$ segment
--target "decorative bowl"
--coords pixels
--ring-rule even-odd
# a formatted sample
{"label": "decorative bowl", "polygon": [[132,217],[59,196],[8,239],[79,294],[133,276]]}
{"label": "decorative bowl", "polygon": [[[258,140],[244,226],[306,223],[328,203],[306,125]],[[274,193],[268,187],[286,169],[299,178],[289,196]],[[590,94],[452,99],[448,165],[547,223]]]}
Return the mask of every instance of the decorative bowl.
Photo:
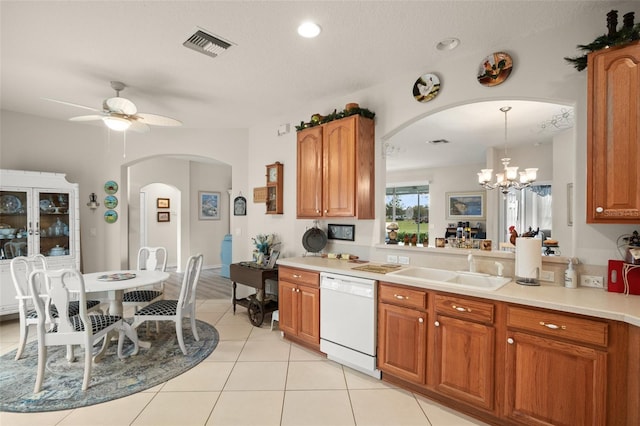
{"label": "decorative bowl", "polygon": [[14,228],[0,228],[0,235],[4,236],[8,236],[14,234],[15,234],[16,229]]}

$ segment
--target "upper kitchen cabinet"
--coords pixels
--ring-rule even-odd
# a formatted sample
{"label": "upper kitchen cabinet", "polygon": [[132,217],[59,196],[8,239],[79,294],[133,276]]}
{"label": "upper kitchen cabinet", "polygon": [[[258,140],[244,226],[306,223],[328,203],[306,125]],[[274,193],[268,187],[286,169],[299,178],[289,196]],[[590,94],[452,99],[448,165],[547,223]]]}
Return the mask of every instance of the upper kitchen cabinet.
{"label": "upper kitchen cabinet", "polygon": [[635,42],[625,46],[599,50],[588,55],[588,122],[587,137],[588,141],[587,160],[587,223],[638,223],[640,219],[640,42]]}
{"label": "upper kitchen cabinet", "polygon": [[375,148],[374,121],[359,115],[354,115],[299,131],[297,137],[297,218],[352,217],[360,219],[373,219],[375,215],[375,171],[374,158]]}
{"label": "upper kitchen cabinet", "polygon": [[0,274],[1,278],[0,293],[0,314],[4,314],[17,312],[18,308],[15,291],[10,274],[10,260],[15,257],[41,254],[47,257],[47,265],[52,268],[80,268],[79,214],[78,209],[78,185],[67,181],[64,174],[9,170],[0,170]]}

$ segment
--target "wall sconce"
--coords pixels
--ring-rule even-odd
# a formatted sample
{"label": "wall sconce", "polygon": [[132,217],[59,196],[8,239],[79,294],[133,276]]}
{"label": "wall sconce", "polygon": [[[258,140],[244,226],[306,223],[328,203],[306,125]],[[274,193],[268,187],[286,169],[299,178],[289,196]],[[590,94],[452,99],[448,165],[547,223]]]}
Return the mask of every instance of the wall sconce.
{"label": "wall sconce", "polygon": [[93,210],[97,209],[100,204],[100,203],[97,202],[97,196],[95,193],[91,193],[89,197],[90,201],[87,204],[88,207]]}

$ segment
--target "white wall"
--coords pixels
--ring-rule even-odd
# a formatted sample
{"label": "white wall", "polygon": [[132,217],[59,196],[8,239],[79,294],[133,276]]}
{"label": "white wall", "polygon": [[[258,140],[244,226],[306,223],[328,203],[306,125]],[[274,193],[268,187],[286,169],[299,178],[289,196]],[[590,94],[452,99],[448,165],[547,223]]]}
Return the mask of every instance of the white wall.
{"label": "white wall", "polygon": [[[563,57],[578,55],[576,45],[587,43],[603,33],[603,17],[599,14],[568,17],[561,29],[538,33],[524,38],[512,34],[506,35],[503,44],[487,45],[482,52],[464,50],[464,39],[460,48],[454,52],[441,54],[441,61],[426,64],[420,69],[410,70],[383,84],[340,97],[320,99],[310,99],[307,108],[252,127],[250,134],[250,151],[260,153],[249,157],[249,186],[263,185],[263,167],[278,156],[290,169],[295,160],[295,135],[291,134],[278,138],[274,135],[279,124],[307,121],[313,113],[325,114],[352,102],[376,112],[376,187],[377,219],[368,221],[342,220],[335,223],[356,223],[356,242],[350,243],[330,244],[328,250],[348,250],[369,259],[383,260],[378,250],[371,246],[384,240],[384,159],[381,154],[382,139],[400,127],[436,111],[460,104],[485,100],[515,99],[548,100],[575,106],[575,143],[572,150],[564,153],[567,162],[575,166],[572,176],[562,176],[565,180],[574,182],[575,203],[573,232],[566,238],[575,242],[564,255],[578,256],[582,262],[598,265],[606,265],[608,259],[618,257],[615,243],[618,235],[631,233],[634,227],[627,225],[587,225],[585,220],[586,186],[586,72],[577,72]],[[475,78],[476,68],[481,58],[492,51],[508,51],[514,59],[514,69],[508,80],[500,85],[489,88],[478,84]],[[290,173],[285,181],[285,212],[283,219],[295,225],[282,231],[285,255],[302,254],[300,239],[311,221],[295,219],[295,183]],[[410,90],[416,78],[426,72],[438,73],[443,86],[437,98],[427,103],[416,102]],[[250,233],[263,232],[268,229],[279,230],[278,222],[271,218],[257,219],[248,226]],[[487,201],[497,203],[498,194],[492,191]],[[560,192],[554,192],[554,202],[562,202]],[[263,155],[265,146],[272,148],[271,155]],[[477,181],[475,173],[469,184],[472,188]],[[487,226],[498,226],[488,222]]]}
{"label": "white wall", "polygon": [[[126,157],[123,157],[123,145],[122,134],[110,134],[101,126],[46,119],[39,117],[0,110],[0,168],[66,173],[69,182],[79,183],[82,262],[84,272],[90,272],[124,268],[128,266],[129,241],[128,237],[129,203],[139,199],[138,190],[131,192],[127,170],[139,162],[162,156],[181,156],[207,161],[217,160],[231,166],[233,192],[249,193],[247,181],[248,129],[203,129],[157,128],[146,134],[128,134],[126,146]],[[115,224],[106,224],[103,218],[103,205],[94,211],[85,207],[90,193],[94,192],[99,195],[99,200],[104,197],[103,185],[108,180],[115,180],[120,186],[118,193],[119,204],[117,208],[119,219]],[[231,216],[226,226],[242,234],[247,235],[248,216]],[[234,239],[233,250],[234,261],[244,260],[249,249],[247,241]],[[189,246],[182,242],[182,264],[186,261]],[[211,254],[211,261],[219,264],[219,255]],[[181,193],[191,195],[191,190],[187,185]],[[188,223],[189,215],[182,211],[182,219]],[[220,190],[226,191],[230,183],[225,181]],[[90,235],[91,228],[97,232],[95,236]]]}
{"label": "white wall", "polygon": [[[335,223],[356,223],[356,241],[345,245],[353,253],[375,260],[383,256],[373,245],[382,241],[384,230],[384,160],[381,154],[381,139],[406,123],[441,109],[473,101],[500,99],[550,100],[575,106],[575,150],[567,153],[567,160],[576,165],[573,177],[575,197],[573,254],[588,263],[604,266],[609,258],[617,258],[616,238],[633,230],[630,225],[586,225],[586,72],[578,72],[562,58],[577,55],[576,45],[590,42],[603,33],[603,17],[597,13],[567,18],[562,28],[521,38],[516,34],[506,34],[499,44],[484,46],[482,51],[466,51],[464,40],[455,52],[442,52],[439,60],[406,72],[385,83],[339,97],[310,99],[305,110],[293,110],[277,118],[255,123],[248,129],[173,129],[155,128],[148,134],[132,134],[128,135],[126,158],[123,158],[121,135],[112,135],[111,141],[102,127],[44,119],[2,110],[0,166],[4,168],[66,172],[70,181],[80,183],[80,200],[87,200],[90,192],[101,193],[104,182],[112,178],[122,184],[121,204],[118,209],[122,218],[115,224],[106,226],[100,210],[81,209],[82,242],[85,270],[92,271],[117,268],[127,263],[127,244],[129,185],[125,167],[153,156],[184,154],[219,160],[232,166],[233,197],[241,191],[248,199],[247,216],[230,216],[230,228],[234,236],[233,251],[235,261],[251,257],[250,237],[258,233],[273,232],[281,236],[283,256],[299,255],[303,252],[301,237],[312,221],[295,219],[295,130],[279,138],[275,130],[283,123],[298,123],[316,113],[325,114],[352,102],[376,112],[376,219],[364,221],[343,219]],[[276,161],[284,163],[284,215],[264,215],[264,205],[254,204],[251,199],[252,188],[265,185],[265,165]],[[499,86],[488,88],[477,83],[475,77],[478,62],[489,52],[508,51],[514,60],[514,69],[508,80]],[[443,87],[437,98],[427,103],[416,102],[410,92],[416,77],[426,72],[438,73]],[[97,229],[97,237],[91,237],[85,229]],[[331,244],[328,249],[339,249],[341,245]],[[425,43],[425,48],[431,48],[432,43]]]}

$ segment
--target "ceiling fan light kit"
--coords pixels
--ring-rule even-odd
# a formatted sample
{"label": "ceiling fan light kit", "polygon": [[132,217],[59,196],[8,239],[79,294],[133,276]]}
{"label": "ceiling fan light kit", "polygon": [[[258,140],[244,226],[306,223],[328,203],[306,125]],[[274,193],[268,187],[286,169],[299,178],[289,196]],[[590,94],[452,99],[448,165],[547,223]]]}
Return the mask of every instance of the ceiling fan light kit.
{"label": "ceiling fan light kit", "polygon": [[103,117],[102,119],[106,126],[110,129],[116,131],[123,131],[127,130],[131,126],[131,122],[127,119],[113,116]]}

